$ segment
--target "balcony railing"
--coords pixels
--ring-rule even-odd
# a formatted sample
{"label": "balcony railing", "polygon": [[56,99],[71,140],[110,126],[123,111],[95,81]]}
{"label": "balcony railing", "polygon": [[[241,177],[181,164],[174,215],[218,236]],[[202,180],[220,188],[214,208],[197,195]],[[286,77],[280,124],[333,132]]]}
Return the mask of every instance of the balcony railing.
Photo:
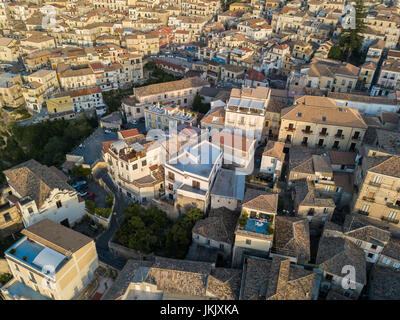
{"label": "balcony railing", "polygon": [[387,202],[389,203],[386,203],[386,206],[393,209],[400,210],[400,205],[398,205],[391,203]]}
{"label": "balcony railing", "polygon": [[335,134],[335,137],[340,139],[344,139],[344,135],[342,134]]}
{"label": "balcony railing", "polygon": [[363,199],[365,201],[371,202],[375,202],[375,198],[372,198],[364,196]]}
{"label": "balcony railing", "polygon": [[118,178],[123,181],[127,183],[130,183],[129,179],[126,178],[120,175],[118,175]]}
{"label": "balcony railing", "polygon": [[285,127],[285,130],[288,131],[294,132],[296,129],[293,127]]}
{"label": "balcony railing", "polygon": [[311,134],[314,132],[311,130],[302,129],[302,132],[305,134]]}
{"label": "balcony railing", "polygon": [[377,187],[380,187],[381,185],[381,183],[379,182],[370,181],[369,184],[369,185]]}
{"label": "balcony railing", "polygon": [[367,216],[370,214],[367,212],[362,210],[358,210],[358,214],[364,215]]}
{"label": "balcony railing", "polygon": [[387,222],[397,224],[399,223],[399,220],[393,219],[388,217],[382,216],[381,215],[381,220]]}
{"label": "balcony railing", "polygon": [[328,132],[321,132],[323,131],[319,132],[319,136],[328,136]]}

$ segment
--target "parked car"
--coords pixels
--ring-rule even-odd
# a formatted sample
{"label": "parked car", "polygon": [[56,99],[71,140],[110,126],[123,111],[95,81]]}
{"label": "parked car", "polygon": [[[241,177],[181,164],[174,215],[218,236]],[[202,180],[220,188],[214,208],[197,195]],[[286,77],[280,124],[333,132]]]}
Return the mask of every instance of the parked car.
{"label": "parked car", "polygon": [[86,185],[80,185],[82,186],[77,186],[79,187],[75,188],[76,191],[81,192],[86,191],[88,190],[88,186]]}
{"label": "parked car", "polygon": [[95,194],[91,192],[89,193],[87,193],[85,197],[84,196],[85,200],[89,200],[94,201],[95,199]]}
{"label": "parked car", "polygon": [[87,182],[84,180],[80,180],[75,182],[72,184],[72,187],[76,189],[77,188],[81,186],[87,185]]}
{"label": "parked car", "polygon": [[131,122],[129,123],[133,124],[137,124],[137,120],[135,119],[133,119],[129,121]]}
{"label": "parked car", "polygon": [[255,166],[256,168],[260,168],[261,162],[261,158],[257,158],[255,161]]}
{"label": "parked car", "polygon": [[111,130],[107,129],[106,129],[103,131],[107,134],[110,134],[111,132]]}
{"label": "parked car", "polygon": [[88,193],[87,191],[81,191],[77,193],[79,194],[78,195],[81,197],[85,197]]}

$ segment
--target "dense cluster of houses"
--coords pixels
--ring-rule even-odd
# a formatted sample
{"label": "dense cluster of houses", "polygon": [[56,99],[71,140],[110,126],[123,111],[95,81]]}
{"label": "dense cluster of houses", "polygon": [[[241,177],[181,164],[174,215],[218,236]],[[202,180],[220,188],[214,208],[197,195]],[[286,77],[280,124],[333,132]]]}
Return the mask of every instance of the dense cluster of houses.
{"label": "dense cluster of houses", "polygon": [[[172,219],[183,217],[193,206],[205,214],[192,228],[192,243],[186,258],[181,260],[154,256],[147,260],[129,259],[101,298],[124,300],[159,299],[301,300],[400,299],[400,136],[399,117],[400,93],[400,8],[393,3],[370,0],[363,3],[367,10],[362,46],[366,57],[360,66],[327,58],[343,28],[341,24],[346,1],[255,0],[231,3],[228,7],[218,0],[129,0],[45,1],[34,4],[24,1],[0,2],[0,68],[0,106],[15,108],[23,106],[32,114],[47,114],[47,119],[59,118],[74,119],[77,113],[93,110],[100,116],[106,111],[102,93],[134,86],[129,97],[122,99],[120,110],[101,118],[100,127],[117,132],[115,139],[98,143],[102,153],[96,164],[102,167],[116,197],[148,207],[157,206]],[[87,215],[84,198],[68,182],[68,172],[30,160],[3,171],[8,186],[0,190],[0,236],[22,230],[23,237],[4,252],[13,277],[0,291],[5,299],[75,299],[96,277],[99,261],[94,240],[70,229]],[[151,60],[165,72],[183,78],[175,81],[139,86],[147,78],[142,65]],[[122,128],[123,119],[132,124],[142,123],[146,130]],[[193,109],[199,99],[210,108],[205,114]],[[43,27],[43,19],[55,13],[52,22]],[[45,269],[49,262],[55,269]]]}

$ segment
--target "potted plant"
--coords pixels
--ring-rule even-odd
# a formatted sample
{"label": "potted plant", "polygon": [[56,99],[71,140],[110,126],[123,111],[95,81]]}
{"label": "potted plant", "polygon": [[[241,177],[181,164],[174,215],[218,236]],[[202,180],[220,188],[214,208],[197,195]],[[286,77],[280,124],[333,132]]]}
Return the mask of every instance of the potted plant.
{"label": "potted plant", "polygon": [[240,217],[238,221],[240,229],[244,229],[247,223],[247,219],[245,217],[241,216]]}
{"label": "potted plant", "polygon": [[238,222],[239,224],[240,229],[244,229],[244,228],[247,224],[248,213],[246,211],[242,211],[242,213],[240,217]]}
{"label": "potted plant", "polygon": [[16,250],[13,248],[9,250],[10,255],[11,254],[15,254]]}
{"label": "potted plant", "polygon": [[21,258],[25,261],[28,259],[26,258],[28,257],[24,256]]}

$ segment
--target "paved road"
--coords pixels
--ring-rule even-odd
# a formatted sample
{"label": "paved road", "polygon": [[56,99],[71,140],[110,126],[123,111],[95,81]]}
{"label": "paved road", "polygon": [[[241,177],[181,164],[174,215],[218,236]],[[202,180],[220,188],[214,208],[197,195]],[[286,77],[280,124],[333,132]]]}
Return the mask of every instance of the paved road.
{"label": "paved road", "polygon": [[116,132],[106,133],[99,127],[82,143],[82,147],[77,147],[72,153],[76,155],[83,156],[86,164],[90,164],[94,163],[98,159],[100,159],[102,155],[101,156],[102,145],[101,143],[105,141],[116,140],[118,136]]}
{"label": "paved road", "polygon": [[96,239],[96,247],[98,254],[100,260],[114,267],[121,271],[127,260],[124,258],[115,255],[109,250],[108,243],[111,238],[112,238],[118,227],[123,221],[123,210],[128,204],[126,200],[119,195],[115,187],[111,182],[110,178],[107,174],[103,174],[103,179],[107,185],[116,195],[116,204],[114,210],[117,216],[113,215],[110,226],[100,237]]}

